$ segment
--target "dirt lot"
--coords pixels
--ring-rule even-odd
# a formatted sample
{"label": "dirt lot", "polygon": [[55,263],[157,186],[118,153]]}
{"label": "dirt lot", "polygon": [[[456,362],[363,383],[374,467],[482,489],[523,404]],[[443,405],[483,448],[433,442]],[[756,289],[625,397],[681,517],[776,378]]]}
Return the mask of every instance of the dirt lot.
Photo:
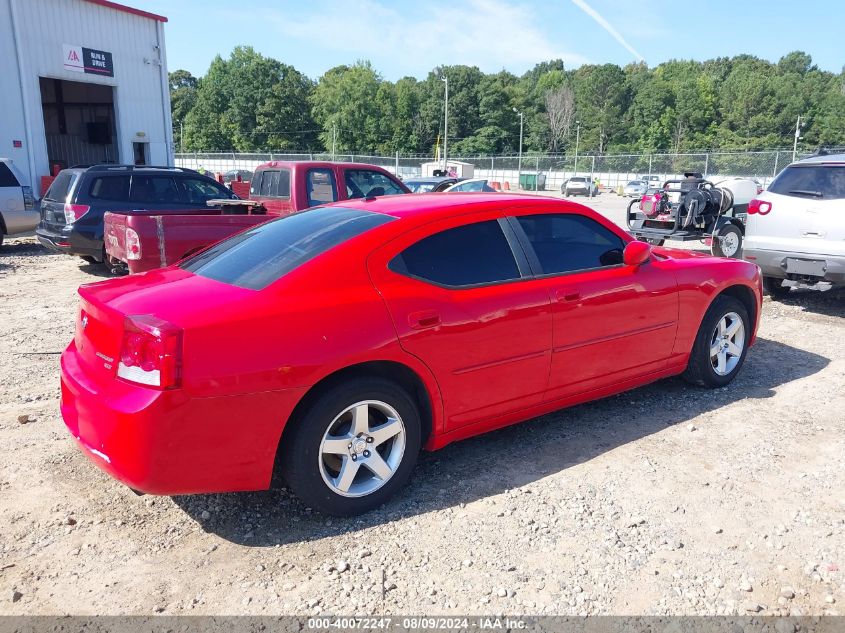
{"label": "dirt lot", "polygon": [[[138,497],[97,470],[76,448],[59,418],[58,354],[72,337],[77,286],[103,273],[74,258],[50,254],[26,238],[9,240],[0,259],[0,614],[260,614],[303,613],[746,614],[836,614],[845,596],[845,293],[796,293],[783,302],[765,301],[760,335],[739,378],[729,388],[706,392],[671,379],[613,398],[564,411],[423,456],[409,487],[387,507],[355,520],[328,519],[308,510],[285,491],[183,498]],[[593,206],[620,220],[622,202],[608,194]]]}

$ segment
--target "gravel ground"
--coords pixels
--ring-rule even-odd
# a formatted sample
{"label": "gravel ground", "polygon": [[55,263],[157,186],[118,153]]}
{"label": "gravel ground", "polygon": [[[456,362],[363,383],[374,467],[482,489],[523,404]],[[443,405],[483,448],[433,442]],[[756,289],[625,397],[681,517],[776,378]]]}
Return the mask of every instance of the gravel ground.
{"label": "gravel ground", "polygon": [[[741,614],[819,615],[841,613],[845,586],[845,293],[795,292],[783,302],[765,301],[759,338],[738,378],[729,388],[707,392],[672,379],[605,400],[576,407],[424,455],[408,487],[385,508],[355,519],[329,519],[305,508],[286,491],[169,498],[136,496],[100,472],[77,450],[59,418],[58,354],[72,337],[77,286],[105,273],[74,258],[46,253],[32,238],[10,239],[0,254],[0,614],[486,614]],[[591,204],[619,222],[624,204],[607,194]]]}

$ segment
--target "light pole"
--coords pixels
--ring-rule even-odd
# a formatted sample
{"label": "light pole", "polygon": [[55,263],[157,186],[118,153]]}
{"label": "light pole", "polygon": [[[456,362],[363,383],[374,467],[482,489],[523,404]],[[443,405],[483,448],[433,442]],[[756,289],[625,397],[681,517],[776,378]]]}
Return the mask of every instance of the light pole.
{"label": "light pole", "polygon": [[803,137],[800,136],[801,132],[801,116],[799,115],[797,119],[794,137],[793,153],[792,160],[794,162],[796,161],[797,149],[797,144],[799,139]]}
{"label": "light pole", "polygon": [[575,154],[574,175],[578,176],[577,175],[578,153],[578,149],[580,137],[580,121],[576,120],[576,139]]}
{"label": "light pole", "polygon": [[448,94],[449,96],[448,87],[448,79],[445,75],[440,78],[445,84],[445,96],[444,119],[444,140],[443,163],[443,169],[445,175],[448,171],[447,155],[448,153]]}
{"label": "light pole", "polygon": [[518,110],[514,106],[513,111],[519,115],[520,119],[520,130],[519,145],[518,168],[518,175],[517,188],[519,188],[521,179],[522,148],[523,144],[523,133],[524,113]]}

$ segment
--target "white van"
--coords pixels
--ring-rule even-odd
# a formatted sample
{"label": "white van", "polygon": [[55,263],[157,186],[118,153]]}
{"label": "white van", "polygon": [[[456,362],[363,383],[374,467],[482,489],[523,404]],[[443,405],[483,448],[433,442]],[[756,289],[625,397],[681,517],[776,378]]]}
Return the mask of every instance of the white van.
{"label": "white van", "polygon": [[764,289],[773,296],[785,296],[792,287],[808,287],[825,290],[835,286],[845,286],[845,154],[812,157],[789,165],[772,182],[769,187],[749,203],[745,235],[744,258],[760,266],[764,279]]}
{"label": "white van", "polygon": [[40,217],[38,210],[36,209],[31,187],[23,185],[23,177],[10,158],[0,158],[0,247],[2,245],[5,235],[14,235],[33,231],[39,223]]}

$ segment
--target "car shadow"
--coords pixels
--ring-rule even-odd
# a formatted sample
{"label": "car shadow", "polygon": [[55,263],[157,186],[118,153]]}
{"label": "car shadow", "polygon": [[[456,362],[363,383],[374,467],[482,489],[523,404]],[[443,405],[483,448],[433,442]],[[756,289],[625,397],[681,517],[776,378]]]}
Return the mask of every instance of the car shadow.
{"label": "car shadow", "polygon": [[102,263],[92,263],[84,262],[84,260],[80,260],[79,270],[93,276],[104,278],[109,278],[114,276],[109,267]]}
{"label": "car shadow", "polygon": [[830,359],[767,339],[757,339],[739,376],[729,387],[713,390],[692,387],[678,378],[670,378],[619,395],[555,412],[529,421],[454,444],[432,453],[422,453],[410,483],[383,507],[359,517],[345,518],[328,517],[306,507],[286,489],[251,493],[197,495],[174,497],[174,502],[207,531],[233,543],[255,547],[267,547],[285,543],[314,541],[344,533],[359,531],[403,517],[427,513],[497,495],[515,487],[522,486],[591,459],[606,452],[737,401],[771,398],[778,386],[815,374],[827,366]]}
{"label": "car shadow", "polygon": [[[61,253],[49,250],[37,242],[20,240],[22,241],[5,241],[0,248],[0,258],[12,256],[57,256]],[[6,238],[13,240],[16,238]]]}
{"label": "car shadow", "polygon": [[845,317],[845,288],[835,288],[824,292],[807,289],[793,289],[787,296],[771,300],[773,305],[781,304],[798,307],[804,311],[834,317]]}

